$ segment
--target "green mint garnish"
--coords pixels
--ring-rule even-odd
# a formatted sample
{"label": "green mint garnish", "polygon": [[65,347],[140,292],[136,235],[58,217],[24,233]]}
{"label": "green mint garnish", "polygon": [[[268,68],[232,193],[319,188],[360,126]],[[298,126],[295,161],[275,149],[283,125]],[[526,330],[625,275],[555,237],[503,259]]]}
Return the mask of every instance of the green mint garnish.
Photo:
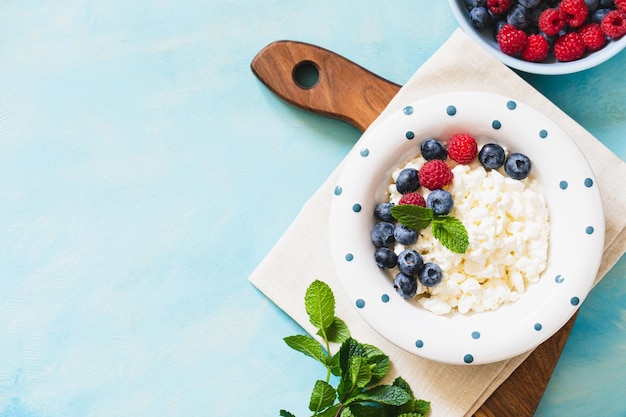
{"label": "green mint garnish", "polygon": [[[323,339],[325,348],[311,336],[299,335],[284,337],[285,342],[288,346],[320,362],[327,369],[326,380],[316,379],[309,402],[309,409],[314,417],[364,416],[371,417],[425,417],[430,409],[430,403],[424,400],[416,399],[408,383],[399,376],[390,385],[378,384],[387,374],[391,366],[388,356],[377,347],[359,342],[350,336],[350,332],[346,323],[335,315],[335,299],[331,289],[326,283],[316,280],[307,289],[305,296],[305,308],[311,323],[317,330],[316,334]],[[297,417],[285,410],[280,410],[279,417]],[[330,382],[331,374],[339,378],[336,388]],[[331,351],[331,343],[341,344],[333,355]]]}
{"label": "green mint garnish", "polygon": [[454,216],[435,216],[432,223],[432,230],[433,236],[439,240],[442,244],[444,246],[456,253],[464,254],[469,245],[468,234],[462,222]]}
{"label": "green mint garnish", "polygon": [[469,239],[467,231],[462,222],[454,216],[444,215],[446,216],[435,215],[432,209],[414,205],[404,204],[391,207],[390,211],[393,217],[399,222],[407,227],[417,230],[425,229],[432,223],[432,228],[433,236],[437,239],[447,248],[456,253],[465,253],[469,245]]}
{"label": "green mint garnish", "polygon": [[434,217],[434,213],[432,209],[427,208],[415,205],[404,204],[391,207],[390,212],[394,218],[407,227],[417,230],[426,229]]}

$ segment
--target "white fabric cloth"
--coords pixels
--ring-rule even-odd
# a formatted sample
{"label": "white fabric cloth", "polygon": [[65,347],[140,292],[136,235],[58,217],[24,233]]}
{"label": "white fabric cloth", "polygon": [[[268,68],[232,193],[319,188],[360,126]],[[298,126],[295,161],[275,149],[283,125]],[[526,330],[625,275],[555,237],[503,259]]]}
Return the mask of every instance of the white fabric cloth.
{"label": "white fabric cloth", "polygon": [[[303,301],[306,289],[313,280],[319,279],[331,285],[337,299],[336,315],[345,320],[357,340],[378,346],[391,357],[392,367],[389,378],[400,375],[408,381],[418,397],[432,401],[431,417],[450,417],[471,416],[530,353],[524,354],[509,360],[487,365],[469,366],[445,365],[417,357],[391,344],[370,328],[363,320],[343,294],[332,264],[328,240],[328,219],[333,187],[340,169],[341,164],[314,195],[306,202],[298,216],[275,246],[250,277],[250,282],[309,332],[314,332],[305,313]],[[596,282],[614,265],[626,249],[626,185],[623,180],[626,176],[626,164],[573,120],[511,70],[491,56],[459,29],[445,43],[414,75],[392,100],[376,122],[389,113],[416,99],[443,92],[466,90],[492,92],[515,98],[541,111],[553,120],[572,137],[585,154],[597,178],[602,195],[606,222],[605,252]],[[302,236],[307,236],[308,246],[302,247]],[[290,261],[290,268],[285,268],[285,253]]]}

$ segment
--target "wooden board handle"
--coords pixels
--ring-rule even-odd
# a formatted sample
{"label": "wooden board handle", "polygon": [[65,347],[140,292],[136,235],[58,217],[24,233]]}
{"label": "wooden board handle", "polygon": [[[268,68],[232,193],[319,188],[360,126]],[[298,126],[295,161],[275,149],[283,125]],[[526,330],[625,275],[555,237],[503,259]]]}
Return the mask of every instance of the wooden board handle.
{"label": "wooden board handle", "polygon": [[[362,132],[373,122],[399,90],[401,86],[388,81],[345,58],[321,47],[301,42],[284,40],[271,43],[261,50],[251,62],[251,70],[269,89],[281,98],[291,104],[308,111],[342,120],[351,124]],[[298,73],[304,66],[318,73],[317,82],[309,87],[303,85],[297,77]]]}

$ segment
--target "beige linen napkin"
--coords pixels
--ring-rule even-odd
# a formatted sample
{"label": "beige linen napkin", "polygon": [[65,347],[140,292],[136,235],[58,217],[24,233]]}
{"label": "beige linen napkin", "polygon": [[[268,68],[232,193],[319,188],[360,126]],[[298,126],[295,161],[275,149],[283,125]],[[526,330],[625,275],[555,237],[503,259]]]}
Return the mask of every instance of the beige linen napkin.
{"label": "beige linen napkin", "polygon": [[[308,331],[314,332],[304,310],[303,299],[307,286],[317,278],[329,284],[335,293],[337,306],[336,314],[347,322],[353,335],[357,340],[378,346],[389,355],[393,365],[389,377],[400,375],[408,381],[419,398],[430,400],[432,404],[432,417],[444,417],[471,416],[530,353],[524,354],[509,360],[487,365],[467,366],[445,365],[415,356],[391,344],[370,328],[347,300],[335,274],[328,242],[328,216],[335,183],[340,170],[341,164],[314,195],[306,202],[298,216],[275,246],[250,277],[250,282]],[[602,195],[606,221],[605,252],[596,282],[614,265],[626,249],[626,185],[623,181],[626,176],[626,164],[594,138],[590,134],[511,70],[491,56],[458,28],[450,38],[414,75],[389,104],[381,116],[401,108],[407,103],[423,97],[449,91],[469,90],[491,92],[509,96],[538,109],[560,125],[575,141],[585,154],[597,178]],[[284,265],[288,253],[289,266]],[[303,235],[308,243],[303,245]]]}

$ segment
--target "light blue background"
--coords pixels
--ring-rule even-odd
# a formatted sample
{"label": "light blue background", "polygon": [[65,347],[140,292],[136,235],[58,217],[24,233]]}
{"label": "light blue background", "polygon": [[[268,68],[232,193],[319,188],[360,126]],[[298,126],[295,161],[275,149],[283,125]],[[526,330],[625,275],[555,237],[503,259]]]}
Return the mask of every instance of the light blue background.
{"label": "light blue background", "polygon": [[[304,416],[313,382],[324,373],[315,363],[288,349],[281,338],[303,331],[246,280],[314,192],[359,138],[359,131],[343,123],[303,112],[278,100],[253,75],[248,67],[255,54],[272,40],[291,39],[314,43],[336,52],[401,85],[457,28],[446,2],[316,1],[312,2],[204,0],[64,1],[1,0],[0,15],[0,417],[276,416],[282,407]],[[536,416],[626,416],[626,282],[626,262],[623,258],[587,299]],[[572,76],[523,76],[621,157],[626,160],[625,52],[598,68]]]}

